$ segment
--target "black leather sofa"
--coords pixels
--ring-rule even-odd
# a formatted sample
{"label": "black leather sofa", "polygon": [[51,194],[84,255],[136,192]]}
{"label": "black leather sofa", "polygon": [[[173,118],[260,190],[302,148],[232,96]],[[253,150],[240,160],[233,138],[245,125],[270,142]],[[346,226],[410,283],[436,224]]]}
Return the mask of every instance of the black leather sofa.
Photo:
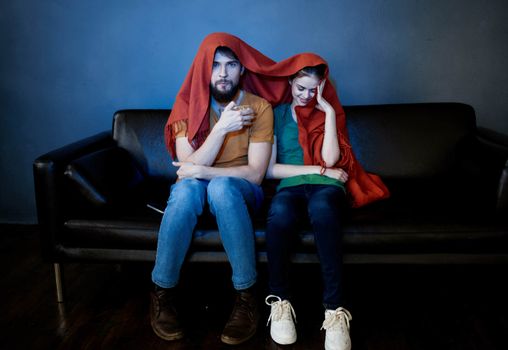
{"label": "black leather sofa", "polygon": [[[366,170],[381,175],[391,191],[391,198],[357,209],[351,209],[344,227],[345,263],[364,264],[429,264],[508,263],[508,142],[506,136],[477,128],[474,109],[470,106],[456,103],[416,104],[353,106],[345,107],[350,138],[357,157]],[[149,208],[147,204],[163,210],[175,172],[163,141],[163,129],[170,110],[121,110],[114,115],[112,130],[84,139],[41,156],[34,163],[35,192],[44,256],[55,268],[58,296],[61,301],[60,263],[71,261],[154,261],[156,241],[161,214]],[[214,219],[204,216],[198,226],[188,261],[197,262],[226,262]],[[313,235],[305,229],[297,240],[293,261],[299,263],[318,262],[313,250]],[[255,219],[259,261],[266,261],[264,245],[265,209]],[[267,181],[264,185],[268,201],[275,185]]]}

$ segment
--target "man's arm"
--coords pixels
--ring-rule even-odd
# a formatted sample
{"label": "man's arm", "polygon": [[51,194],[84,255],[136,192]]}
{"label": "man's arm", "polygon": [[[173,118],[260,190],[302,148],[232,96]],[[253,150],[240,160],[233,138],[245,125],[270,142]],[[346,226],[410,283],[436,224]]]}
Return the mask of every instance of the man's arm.
{"label": "man's arm", "polygon": [[176,139],[176,149],[177,157],[180,162],[188,162],[198,165],[211,166],[214,162],[224,142],[225,138],[228,133],[240,130],[251,125],[254,114],[251,108],[240,110],[235,109],[236,103],[230,102],[223,111],[218,121],[212,129],[203,144],[196,150],[191,146],[186,137],[180,137]]}
{"label": "man's arm", "polygon": [[187,162],[199,165],[204,165],[208,166],[212,164],[221,148],[225,138],[225,134],[222,134],[213,130],[210,133],[203,144],[196,150],[195,150],[188,141],[187,137],[178,137],[176,140],[176,153],[177,157],[180,162]]}
{"label": "man's arm", "polygon": [[176,174],[181,178],[197,178],[210,180],[219,176],[227,176],[243,178],[255,184],[260,184],[263,179],[270,159],[271,149],[271,143],[267,142],[258,142],[254,143],[250,143],[248,151],[248,164],[244,166],[229,167],[221,168],[193,164],[189,162],[174,162],[173,164],[180,167]]}

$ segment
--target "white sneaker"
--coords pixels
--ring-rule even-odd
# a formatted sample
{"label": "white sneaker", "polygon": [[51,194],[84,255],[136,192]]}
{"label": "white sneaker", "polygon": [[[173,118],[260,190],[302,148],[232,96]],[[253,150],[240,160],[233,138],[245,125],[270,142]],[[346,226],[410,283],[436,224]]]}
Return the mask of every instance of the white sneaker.
{"label": "white sneaker", "polygon": [[325,344],[325,350],[351,350],[351,341],[349,333],[350,324],[349,323],[352,319],[351,313],[344,308],[340,307],[335,310],[325,310],[325,319],[321,329],[326,329]]}
{"label": "white sneaker", "polygon": [[[296,328],[295,329],[296,316],[293,308],[288,300],[284,300],[282,301],[280,297],[274,295],[270,295],[265,299],[265,303],[271,307],[271,312],[267,324],[271,321],[270,332],[273,341],[281,345],[286,345],[295,343],[297,339]],[[269,299],[277,299],[274,301],[269,301]]]}

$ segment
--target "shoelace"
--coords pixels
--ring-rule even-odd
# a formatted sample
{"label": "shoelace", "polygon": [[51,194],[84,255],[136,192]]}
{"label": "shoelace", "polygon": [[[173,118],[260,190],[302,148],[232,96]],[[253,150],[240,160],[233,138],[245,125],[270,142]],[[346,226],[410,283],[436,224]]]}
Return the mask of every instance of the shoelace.
{"label": "shoelace", "polygon": [[[280,297],[274,295],[270,295],[266,297],[265,302],[267,305],[271,306],[271,312],[267,322],[267,327],[271,320],[277,321],[283,318],[290,319],[292,314],[295,324],[296,322],[296,315],[294,310],[291,304],[286,300],[282,301]],[[269,301],[269,299],[276,299],[276,301]]]}
{"label": "shoelace", "polygon": [[325,319],[321,328],[327,330],[333,327],[340,325],[340,321],[342,317],[344,319],[347,326],[348,331],[350,327],[350,320],[352,320],[352,317],[349,311],[341,307],[339,307],[339,308],[333,311],[333,313],[329,313]]}

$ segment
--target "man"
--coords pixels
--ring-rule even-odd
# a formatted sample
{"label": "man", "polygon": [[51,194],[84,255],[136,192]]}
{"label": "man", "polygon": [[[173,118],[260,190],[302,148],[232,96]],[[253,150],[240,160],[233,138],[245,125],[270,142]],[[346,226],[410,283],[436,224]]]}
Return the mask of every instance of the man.
{"label": "man", "polygon": [[[206,114],[202,120],[192,115],[182,117],[181,108],[169,119],[166,134],[169,148],[175,147],[178,181],[173,185],[160,228],[156,261],[152,276],[155,287],[151,300],[151,324],[154,331],[159,337],[168,340],[180,339],[185,335],[175,308],[175,289],[178,283],[181,267],[192,240],[194,228],[207,203],[210,211],[216,218],[223,245],[232,268],[232,283],[237,292],[234,308],[221,336],[223,343],[235,345],[246,341],[255,334],[259,316],[254,290],[256,281],[255,238],[249,212],[257,207],[262,200],[263,195],[260,185],[268,166],[273,140],[273,113],[270,104],[265,100],[240,89],[240,81],[245,69],[233,51],[226,46],[218,46],[214,53],[209,86],[210,96]],[[183,110],[190,111],[189,105],[200,104],[195,101],[185,101]],[[189,77],[183,85],[189,87],[192,83]],[[183,88],[180,93],[184,98],[185,92]]]}

